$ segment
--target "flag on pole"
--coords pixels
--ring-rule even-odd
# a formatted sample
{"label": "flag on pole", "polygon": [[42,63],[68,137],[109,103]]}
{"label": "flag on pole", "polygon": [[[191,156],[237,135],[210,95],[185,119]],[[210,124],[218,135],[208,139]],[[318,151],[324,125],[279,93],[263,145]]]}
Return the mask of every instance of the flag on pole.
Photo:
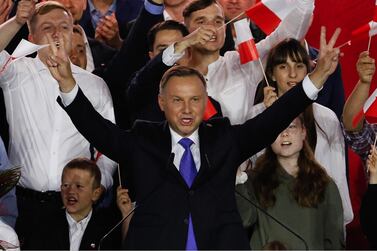
{"label": "flag on pole", "polygon": [[235,30],[236,34],[236,42],[238,50],[240,57],[241,64],[244,64],[254,60],[258,60],[259,56],[249,25],[247,19],[242,19],[234,23]]}
{"label": "flag on pole", "polygon": [[377,122],[377,88],[370,96],[365,103],[362,110],[357,114],[353,120],[353,126],[356,126],[361,119],[364,114],[366,120],[370,123],[372,124],[376,124]]}
{"label": "flag on pole", "polygon": [[377,22],[375,21],[370,21],[369,23],[365,24],[358,28],[353,31],[352,30],[351,37],[352,44],[357,43],[362,41],[366,41],[370,38],[368,37],[372,37],[377,34]]}
{"label": "flag on pole", "polygon": [[209,120],[211,118],[216,114],[217,114],[217,110],[216,109],[212,103],[209,97],[207,100],[207,102],[206,107],[204,112],[203,119],[205,121]]}
{"label": "flag on pole", "polygon": [[262,29],[262,31],[268,35],[274,31],[278,26],[283,19],[295,8],[296,4],[296,0],[261,0],[250,8],[245,12],[248,17],[260,28]]}

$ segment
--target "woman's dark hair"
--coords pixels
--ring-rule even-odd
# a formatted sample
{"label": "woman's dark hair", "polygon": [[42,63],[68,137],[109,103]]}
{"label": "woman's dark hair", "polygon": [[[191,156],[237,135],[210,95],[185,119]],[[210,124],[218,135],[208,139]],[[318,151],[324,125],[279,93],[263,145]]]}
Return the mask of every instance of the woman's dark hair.
{"label": "woman's dark hair", "polygon": [[[270,52],[268,56],[265,70],[267,79],[270,85],[278,90],[276,81],[272,79],[274,68],[280,64],[283,64],[287,62],[288,58],[297,63],[304,63],[309,73],[311,70],[310,63],[310,59],[308,53],[298,40],[291,38],[289,38],[284,40],[274,47]],[[326,132],[322,129],[314,118],[313,109],[312,104],[305,109],[304,115],[303,113],[305,127],[307,130],[307,140],[313,152],[314,152],[316,147],[317,141],[317,136],[316,127],[318,127],[324,134],[328,139]],[[263,102],[264,97],[263,90],[267,85],[266,81],[262,81],[259,85],[255,97],[254,104],[258,104]]]}
{"label": "woman's dark hair", "polygon": [[[291,191],[294,198],[301,207],[315,207],[324,200],[326,186],[329,183],[330,179],[323,167],[317,162],[311,149],[306,140],[304,140],[303,148],[301,149],[298,160],[299,169],[293,186]],[[262,207],[266,208],[274,206],[276,199],[275,191],[280,184],[278,176],[278,169],[282,167],[277,159],[277,155],[273,151],[271,146],[266,148],[265,153],[257,159],[255,168],[251,172],[251,183],[258,201]],[[300,116],[301,125],[303,126],[303,116]]]}

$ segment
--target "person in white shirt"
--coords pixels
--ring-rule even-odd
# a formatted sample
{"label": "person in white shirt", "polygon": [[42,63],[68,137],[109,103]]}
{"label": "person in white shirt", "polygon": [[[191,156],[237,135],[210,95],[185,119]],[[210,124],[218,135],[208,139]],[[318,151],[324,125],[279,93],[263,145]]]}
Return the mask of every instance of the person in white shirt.
{"label": "person in white shirt", "polygon": [[[229,118],[232,124],[240,124],[253,117],[252,110],[256,89],[258,84],[263,78],[262,70],[258,62],[254,61],[241,65],[239,55],[237,51],[228,51],[224,56],[220,56],[220,50],[224,44],[225,32],[224,21],[225,19],[222,7],[215,0],[197,0],[189,4],[183,12],[184,22],[190,33],[199,32],[199,29],[208,31],[212,33],[210,41],[199,43],[193,46],[185,41],[174,43],[165,50],[163,56],[163,62],[167,65],[173,65],[183,56],[186,49],[191,47],[191,60],[187,65],[198,70],[204,75],[207,82],[207,88],[208,94],[220,103],[224,116]],[[269,50],[282,40],[289,37],[301,39],[307,32],[314,7],[314,0],[302,0],[297,2],[296,8],[282,21],[278,28],[265,39],[256,44],[257,48],[262,61],[266,60]]]}
{"label": "person in white shirt", "polygon": [[[45,64],[51,51],[50,46],[39,50],[36,58],[22,58],[9,64],[10,56],[4,49],[8,43],[27,20],[28,22],[31,41],[37,44],[48,44],[49,39],[67,52],[71,51],[71,42],[73,22],[71,14],[65,7],[55,2],[46,2],[35,5],[34,1],[19,1],[19,4],[16,16],[0,26],[0,63],[2,70],[0,77],[0,85],[4,93],[8,123],[10,124],[10,135],[9,158],[11,162],[22,166],[22,174],[17,191],[19,217],[16,226],[21,243],[27,248],[27,237],[30,232],[38,230],[38,225],[49,213],[61,208],[60,189],[60,178],[64,165],[70,160],[76,157],[91,157],[90,144],[76,129],[64,111],[55,101],[59,91],[57,82],[52,76]],[[90,99],[96,110],[109,120],[114,122],[114,114],[112,100],[107,86],[102,79],[78,67],[72,65],[73,80],[81,86]],[[115,163],[102,154],[97,161],[103,175],[102,184],[106,189],[112,185],[112,174],[115,169]],[[56,38],[61,35],[60,41]]]}

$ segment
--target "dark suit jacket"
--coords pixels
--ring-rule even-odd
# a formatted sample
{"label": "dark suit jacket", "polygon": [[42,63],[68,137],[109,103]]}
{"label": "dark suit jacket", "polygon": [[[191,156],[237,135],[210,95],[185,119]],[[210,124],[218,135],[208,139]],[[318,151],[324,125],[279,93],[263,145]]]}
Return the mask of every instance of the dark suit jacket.
{"label": "dark suit jacket", "polygon": [[141,121],[136,122],[131,130],[127,131],[122,130],[112,123],[102,118],[94,109],[80,89],[72,104],[64,108],[59,97],[58,101],[66,111],[79,131],[98,149],[107,156],[116,161],[122,160],[128,164],[125,168],[133,170],[133,178],[136,182],[135,187],[136,200],[139,206],[131,220],[130,227],[126,240],[126,247],[132,249],[184,249],[187,236],[189,214],[191,214],[197,243],[199,249],[249,249],[249,242],[243,229],[235,199],[235,178],[237,167],[249,157],[273,142],[281,131],[312,102],[305,94],[301,85],[297,85],[279,99],[263,113],[241,125],[231,126],[229,120],[225,118],[215,119],[200,125],[199,130],[201,166],[191,188],[188,187],[177,169],[173,164],[173,155],[171,151],[171,139],[169,127],[166,122],[157,123]]}
{"label": "dark suit jacket", "polygon": [[[30,247],[34,249],[51,250],[69,250],[70,246],[69,235],[69,226],[66,218],[65,209],[62,209],[48,220],[41,222],[40,231],[36,231],[32,239],[33,242]],[[105,211],[93,211],[91,218],[86,228],[80,244],[80,250],[98,250],[98,246],[101,239],[116,223]],[[101,245],[101,249],[119,249],[121,245],[121,241],[120,230],[118,230],[108,236],[110,238],[105,238]]]}
{"label": "dark suit jacket", "polygon": [[[116,7],[116,11],[115,13],[119,28],[120,36],[125,39],[127,35],[127,23],[132,20],[136,18],[139,12],[143,5],[143,0],[117,0]],[[94,28],[92,24],[89,5],[88,5],[79,23],[84,28],[85,32],[88,37],[94,38],[95,32]]]}
{"label": "dark suit jacket", "polygon": [[[160,110],[157,97],[159,93],[159,86],[160,80],[165,72],[172,67],[165,65],[162,61],[162,52],[146,64],[142,69],[138,71],[134,77],[130,81],[127,92],[127,99],[129,103],[131,123],[138,119],[159,122],[165,120],[164,113]],[[221,105],[213,98],[209,97],[217,112],[213,117],[222,117]]]}
{"label": "dark suit jacket", "polygon": [[[345,96],[343,83],[342,78],[340,65],[338,65],[334,73],[330,75],[330,76],[325,83],[322,89],[317,98],[316,102],[332,110],[337,116],[340,120],[342,114],[345,101]],[[309,46],[309,55],[312,60],[317,59],[318,55],[318,51],[314,48]]]}
{"label": "dark suit jacket", "polygon": [[95,69],[99,69],[98,70],[106,68],[108,64],[115,55],[117,51],[116,49],[112,48],[101,42],[92,38],[88,37],[88,42],[92,53]]}

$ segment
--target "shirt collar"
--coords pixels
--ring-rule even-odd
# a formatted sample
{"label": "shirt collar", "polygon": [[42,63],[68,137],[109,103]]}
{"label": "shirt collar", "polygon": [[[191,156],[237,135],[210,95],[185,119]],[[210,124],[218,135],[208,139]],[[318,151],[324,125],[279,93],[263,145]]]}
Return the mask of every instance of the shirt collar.
{"label": "shirt collar", "polygon": [[[171,138],[172,148],[178,144],[180,143],[178,143],[183,137],[181,136],[177,133],[169,126],[170,131],[171,135]],[[199,138],[198,129],[197,129],[189,136],[185,138],[187,138],[191,139],[194,143],[195,145],[199,146]]]}
{"label": "shirt collar", "polygon": [[76,230],[80,229],[78,230],[84,231],[88,223],[91,218],[92,214],[92,210],[90,210],[89,214],[84,218],[81,221],[77,222],[66,210],[66,216],[69,226],[70,229],[74,228]]}

